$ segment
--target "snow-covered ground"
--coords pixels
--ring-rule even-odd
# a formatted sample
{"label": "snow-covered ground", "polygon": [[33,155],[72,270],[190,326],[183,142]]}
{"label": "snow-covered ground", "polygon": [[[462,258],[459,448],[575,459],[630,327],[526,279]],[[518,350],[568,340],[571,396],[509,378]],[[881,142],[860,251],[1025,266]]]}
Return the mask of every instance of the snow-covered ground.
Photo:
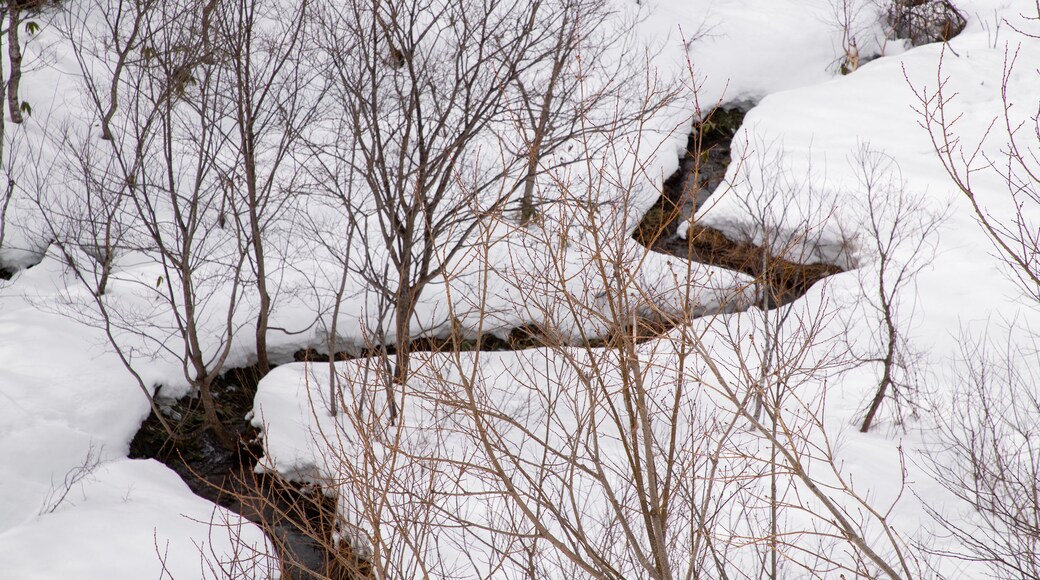
{"label": "snow-covered ground", "polygon": [[[930,479],[922,453],[935,444],[930,413],[942,413],[962,369],[963,341],[1014,320],[1019,330],[1040,322],[1005,273],[967,203],[953,188],[920,122],[914,90],[935,89],[941,57],[965,142],[977,141],[1002,110],[1001,84],[1006,42],[1020,50],[1010,98],[1031,113],[1040,94],[1040,45],[1016,31],[1036,26],[1020,14],[1036,8],[1026,1],[962,0],[969,26],[948,47],[884,45],[885,56],[840,76],[841,36],[831,0],[660,1],[646,4],[638,29],[663,75],[688,78],[691,63],[701,109],[718,103],[755,103],[733,147],[743,158],[697,219],[733,234],[772,239],[811,223],[811,245],[792,250],[796,259],[826,258],[859,267],[826,280],[793,305],[786,319],[754,309],[701,320],[639,347],[655,387],[650,396],[663,406],[675,383],[688,387],[679,433],[693,446],[715,444],[727,405],[722,380],[758,366],[741,337],[765,336],[768,329],[796,339],[805,320],[819,316],[825,341],[806,356],[824,361],[834,346],[847,344],[863,358],[875,358],[880,320],[870,306],[879,263],[866,235],[865,186],[860,176],[865,150],[891,159],[884,172],[926,215],[946,213],[924,250],[932,259],[897,298],[922,389],[920,413],[899,427],[887,406],[869,435],[855,429],[881,374],[879,365],[863,364],[839,373],[830,368],[797,385],[790,421],[806,426],[804,444],[818,450],[831,444],[841,474],[874,506],[892,507],[890,525],[902,536],[938,551],[958,546],[936,539],[925,505],[971,524],[967,510]],[[149,410],[148,401],[97,325],[89,322],[90,294],[77,286],[60,252],[50,249],[30,202],[13,202],[0,255],[6,264],[35,264],[0,287],[0,578],[260,577],[272,563],[262,558],[246,571],[230,565],[266,542],[259,528],[192,494],[173,472],[155,461],[127,459],[129,443]],[[402,449],[476,464],[486,451],[464,417],[445,410],[466,393],[437,391],[465,384],[462,371],[473,370],[486,404],[516,420],[503,436],[526,458],[544,448],[567,449],[581,417],[581,369],[602,357],[609,385],[619,381],[605,351],[538,349],[514,352],[421,357],[414,396],[406,399]],[[551,244],[531,234],[495,232],[489,254],[463,256],[450,283],[433,285],[424,296],[414,328],[445,334],[456,320],[465,330],[506,333],[519,323],[550,323],[573,337],[580,326],[597,334],[607,329],[594,238],[579,235],[570,242],[560,277],[587,310],[576,319],[561,304],[559,288],[525,283],[546,272]],[[329,482],[358,476],[343,467],[363,465],[357,425],[326,416],[327,367],[286,363],[261,382],[252,420],[264,431],[265,467],[291,477]],[[439,498],[452,498],[432,520],[445,525],[437,545],[439,564],[464,576],[519,575],[518,567],[495,568],[492,529],[523,519],[510,511],[495,478],[465,470],[437,481]],[[48,167],[54,155],[43,132],[90,118],[81,105],[75,62],[47,23],[34,43],[42,57],[23,79],[23,97],[35,111],[23,126],[7,125],[7,156],[39,151],[35,167]],[[163,385],[163,396],[182,396],[188,387],[178,361],[155,346],[169,340],[162,307],[150,299],[161,271],[147,255],[122,257],[108,299],[133,308],[154,335],[119,334],[139,355],[131,361],[145,388]],[[309,256],[284,271],[285,296],[271,325],[302,334],[272,332],[271,350],[284,363],[295,349],[325,345],[320,316],[327,316],[338,275],[321,256]],[[684,279],[697,281],[692,299],[699,305],[747,303],[747,278],[714,268],[687,268],[626,241],[627,264],[638,264],[645,304],[673,312],[688,307]],[[686,139],[678,123],[696,107],[689,94],[652,131],[646,183],[629,202],[640,211],[648,206],[660,179],[675,168]],[[373,306],[354,280],[338,326],[342,346],[363,345]],[[577,515],[602,524],[609,502],[597,480],[574,475],[545,485],[570,485],[586,494]],[[722,373],[717,376],[701,361],[678,373],[682,337],[704,336]],[[881,50],[876,10],[867,8],[854,23],[863,59]],[[236,312],[240,325],[228,367],[253,362],[249,304]],[[604,426],[603,458],[621,489],[631,476],[614,432]],[[337,366],[346,390],[370,391],[362,360]],[[979,577],[983,569],[941,557],[936,564],[949,577]],[[542,571],[552,578],[572,573],[566,560],[545,551]],[[343,488],[343,513],[362,530],[369,529],[352,494]],[[1007,212],[1000,182],[979,182],[980,189],[993,188],[992,212]],[[756,453],[756,438],[737,434],[730,449]],[[833,484],[828,465],[816,461],[809,473]],[[618,561],[636,578],[635,564],[618,548]],[[531,449],[530,434],[545,431],[549,441]],[[792,531],[821,520],[790,517]],[[404,491],[387,510],[409,509]],[[850,513],[863,513],[848,495],[840,495]],[[912,243],[898,247],[895,260],[904,260]],[[733,523],[732,538],[754,531]],[[419,466],[401,478],[429,476]],[[818,426],[807,419],[808,408],[823,418]],[[880,538],[879,528],[867,524],[871,540]],[[548,529],[560,530],[560,523],[546,515]],[[793,566],[782,577],[800,576]]]}

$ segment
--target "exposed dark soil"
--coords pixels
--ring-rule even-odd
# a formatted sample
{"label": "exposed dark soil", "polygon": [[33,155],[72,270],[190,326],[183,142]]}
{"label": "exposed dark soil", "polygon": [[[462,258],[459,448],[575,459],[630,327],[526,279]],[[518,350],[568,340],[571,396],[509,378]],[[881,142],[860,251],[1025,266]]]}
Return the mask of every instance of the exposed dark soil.
{"label": "exposed dark soil", "polygon": [[343,580],[368,577],[366,567],[349,553],[332,551],[324,547],[333,545],[331,534],[335,530],[334,501],[319,490],[287,482],[276,475],[256,474],[254,470],[262,450],[256,431],[244,418],[252,408],[259,375],[252,367],[230,371],[218,379],[213,388],[221,419],[238,441],[238,449],[229,450],[221,445],[213,434],[201,429],[203,422],[201,405],[196,398],[186,397],[163,409],[166,417],[175,427],[180,439],[172,440],[153,414],[142,425],[131,444],[130,458],[156,458],[178,473],[195,493],[262,526],[274,543],[282,561],[284,578],[304,580],[332,578]]}
{"label": "exposed dark soil", "polygon": [[713,111],[702,121],[694,124],[680,168],[664,182],[662,195],[633,232],[634,239],[652,250],[692,261],[736,270],[756,278],[766,289],[761,306],[770,307],[788,303],[801,296],[815,283],[842,270],[833,264],[819,263],[804,265],[766,254],[764,249],[751,243],[731,239],[719,230],[692,221],[685,240],[677,235],[678,227],[683,220],[689,220],[715,189],[722,183],[731,158],[730,144],[742,122],[746,111],[740,108],[720,108]]}
{"label": "exposed dark soil", "polygon": [[731,159],[731,143],[743,121],[746,111],[741,107],[715,109],[703,121],[695,122],[688,139],[686,152],[680,162],[680,167],[664,182],[662,194],[656,203],[645,215],[633,234],[633,238],[645,246],[666,253],[674,253],[667,249],[667,242],[674,238],[681,218],[688,220],[722,182]]}
{"label": "exposed dark soil", "polygon": [[[484,334],[479,337],[461,340],[454,337],[443,337],[423,336],[415,339],[410,343],[409,352],[464,352],[475,351],[490,352],[513,351],[552,346],[578,346],[590,348],[610,348],[613,344],[613,340],[610,336],[592,339],[585,342],[570,340],[553,333],[549,333],[537,324],[531,323],[512,329],[507,339],[504,340],[492,334]],[[669,323],[647,318],[637,319],[639,328],[635,335],[638,342],[644,342],[662,334],[671,328]],[[335,360],[340,361],[379,356],[392,356],[397,353],[395,347],[390,345],[382,349],[364,349],[356,353],[338,352],[334,354]],[[310,348],[298,350],[294,354],[294,361],[299,362],[316,362],[327,363],[330,359],[328,354]],[[633,336],[632,328],[628,325],[618,329],[626,338]]]}
{"label": "exposed dark soil", "polygon": [[[468,339],[462,340],[452,337],[445,338],[428,336],[422,336],[415,339],[410,343],[409,352],[417,352],[494,351],[511,351],[542,347],[553,343],[537,325],[527,325],[513,329],[506,340],[491,334],[485,334],[476,339]],[[337,361],[396,354],[396,348],[391,344],[382,349],[363,349],[356,353],[338,352],[333,355]],[[299,362],[328,362],[330,358],[328,354],[312,349],[302,349],[294,353],[294,361]]]}
{"label": "exposed dark soil", "polygon": [[901,0],[890,4],[884,15],[891,32],[890,39],[908,39],[913,47],[936,42],[947,42],[962,32],[966,26],[967,20],[962,12],[956,8],[951,0]]}
{"label": "exposed dark soil", "polygon": [[716,229],[693,223],[687,233],[687,239],[674,239],[664,246],[667,253],[703,263],[711,264],[739,271],[758,279],[768,290],[763,307],[773,307],[786,304],[804,295],[814,283],[843,271],[838,266],[826,263],[801,264],[770,255],[763,261],[763,249],[752,244],[732,240]]}

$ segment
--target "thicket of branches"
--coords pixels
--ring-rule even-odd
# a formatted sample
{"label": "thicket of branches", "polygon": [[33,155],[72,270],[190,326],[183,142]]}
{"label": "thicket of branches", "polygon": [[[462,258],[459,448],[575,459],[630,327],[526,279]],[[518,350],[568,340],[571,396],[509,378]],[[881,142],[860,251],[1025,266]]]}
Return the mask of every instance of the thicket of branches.
{"label": "thicket of branches", "polygon": [[[863,203],[854,236],[835,240],[827,226],[839,209],[781,163],[782,152],[748,146],[728,188],[742,192],[756,277],[738,278],[681,259],[665,263],[630,240],[629,209],[643,205],[658,176],[648,175],[646,134],[662,130],[658,115],[685,98],[697,104],[694,75],[685,87],[647,72],[648,54],[632,42],[635,14],[601,0],[489,1],[86,0],[61,4],[54,19],[79,66],[85,106],[96,123],[44,127],[46,145],[27,153],[35,162],[54,151],[54,162],[13,169],[11,152],[0,152],[9,177],[0,216],[16,192],[29,198],[69,276],[63,311],[101,328],[174,440],[193,436],[168,423],[139,361],[172,359],[203,406],[203,428],[230,450],[243,447],[215,399],[214,384],[246,350],[262,376],[287,357],[272,344],[318,345],[330,359],[327,368],[311,363],[298,372],[311,398],[312,442],[323,451],[315,477],[323,492],[293,499],[314,504],[288,512],[268,496],[243,497],[271,530],[287,516],[327,550],[327,577],[464,576],[653,578],[922,577],[928,545],[915,545],[890,523],[898,501],[881,506],[843,470],[825,388],[843,372],[868,365],[879,371],[865,398],[861,430],[918,407],[917,377],[906,329],[914,276],[928,263],[944,212],[926,208],[887,156],[863,145],[852,161]],[[1038,455],[1032,434],[1039,408],[1032,379],[979,347],[964,352],[970,371],[939,432],[958,469],[933,468],[938,481],[979,511],[983,534],[934,509],[932,514],[965,548],[954,556],[989,562],[1002,577],[1037,577]],[[1036,141],[1040,125],[1014,117],[1009,99],[997,128],[1010,146],[994,158],[959,142],[942,80],[935,92],[919,92],[922,119],[948,172],[1027,296],[1039,300]],[[876,266],[859,271],[864,312],[878,321],[880,331],[855,346],[832,327],[842,324],[824,283],[794,302],[771,284],[792,277],[790,261],[812,261],[837,246]],[[979,172],[996,173],[1014,201],[1011,220],[991,214],[972,181]],[[511,353],[488,353],[491,331],[501,331],[502,294],[526,324]],[[298,329],[271,322],[305,296],[321,304]],[[13,69],[6,89],[12,121],[24,114]],[[415,337],[437,333],[442,352],[412,351]],[[347,336],[359,336],[361,357],[336,361]],[[436,291],[442,322],[429,326],[422,306]],[[18,47],[19,9],[8,12],[9,46]],[[1036,351],[1013,346],[1005,358],[1036,358]],[[859,58],[854,37],[844,37],[846,59]],[[1009,51],[1004,94],[1015,62]],[[363,304],[361,313],[343,313],[347,304]],[[917,5],[895,2],[905,16]]]}
{"label": "thicket of branches", "polygon": [[[941,438],[931,470],[941,485],[971,508],[970,526],[958,514],[932,509],[932,516],[955,538],[960,548],[943,551],[942,556],[985,563],[996,578],[1040,578],[1040,477],[1040,450],[1034,433],[1040,421],[1040,399],[1034,374],[1039,362],[1036,330],[1018,320],[1007,320],[1002,328],[987,329],[982,336],[963,333],[961,373],[954,387],[955,397],[942,412],[939,422]],[[949,88],[945,52],[932,83],[914,86],[921,126],[928,132],[938,157],[950,178],[972,210],[979,228],[987,235],[1006,275],[1017,284],[1024,302],[1035,308],[1040,298],[1040,193],[1040,107],[1032,94],[1027,102],[1018,102],[1011,96],[1018,88],[1013,81],[1020,47],[1006,42],[999,94],[1003,111],[979,134],[964,134],[964,111],[957,93]],[[1028,42],[1035,42],[1040,15],[1040,4],[1034,14],[1024,15],[1022,28],[1006,23]],[[953,460],[940,465],[943,457]]]}

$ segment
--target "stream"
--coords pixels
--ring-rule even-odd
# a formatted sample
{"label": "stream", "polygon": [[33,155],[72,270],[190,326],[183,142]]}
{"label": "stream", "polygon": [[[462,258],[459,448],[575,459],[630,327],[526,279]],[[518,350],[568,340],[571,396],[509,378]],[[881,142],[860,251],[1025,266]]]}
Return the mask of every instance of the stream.
{"label": "stream", "polygon": [[[131,444],[131,458],[156,458],[178,473],[195,493],[262,526],[275,543],[283,562],[283,577],[291,580],[369,578],[364,561],[347,554],[330,554],[323,546],[332,545],[335,516],[334,501],[312,486],[302,486],[269,474],[256,474],[254,469],[263,451],[256,430],[243,418],[252,410],[252,396],[261,377],[251,368],[230,369],[213,386],[218,412],[240,444],[235,451],[224,449],[209,432],[201,430],[201,405],[191,397],[182,398],[164,409],[167,419],[178,423],[178,431],[192,434],[180,442],[172,442],[153,415],[146,420]],[[678,225],[691,217],[723,180],[730,160],[730,144],[742,122],[745,108],[719,108],[694,125],[679,169],[664,184],[662,195],[634,231],[633,238],[652,250],[689,260],[737,270],[762,280],[770,290],[764,308],[786,303],[801,296],[813,283],[842,270],[827,264],[803,265],[776,258],[764,264],[761,248],[729,239],[719,231],[693,222],[686,238],[677,236]],[[508,341],[482,336],[478,346],[484,350],[511,350],[541,346],[537,328],[516,328]],[[450,341],[421,337],[412,344],[413,351],[452,349]],[[323,362],[329,358],[313,350],[300,350],[295,357],[297,361]],[[344,570],[344,555],[353,568]],[[354,357],[337,353],[337,359]]]}

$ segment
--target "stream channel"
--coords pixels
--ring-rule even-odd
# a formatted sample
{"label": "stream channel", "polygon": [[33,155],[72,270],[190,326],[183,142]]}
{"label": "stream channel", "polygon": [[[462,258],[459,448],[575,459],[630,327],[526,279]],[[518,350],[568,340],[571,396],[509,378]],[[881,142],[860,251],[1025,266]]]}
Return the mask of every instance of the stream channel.
{"label": "stream channel", "polygon": [[[201,429],[201,405],[196,398],[185,397],[163,411],[182,433],[195,433],[178,442],[171,441],[153,414],[146,420],[132,442],[130,457],[159,459],[179,474],[196,494],[260,524],[274,541],[283,561],[283,578],[305,580],[316,578],[348,579],[369,577],[364,562],[347,554],[328,553],[322,546],[333,545],[334,502],[317,489],[285,481],[274,475],[253,473],[262,449],[257,432],[244,418],[252,408],[255,389],[261,377],[253,368],[228,370],[213,387],[221,418],[232,433],[238,435],[239,448],[231,452],[220,445],[212,435]],[[841,270],[835,266],[827,264],[802,265],[776,258],[763,265],[762,248],[731,240],[714,228],[693,223],[684,239],[676,234],[680,223],[689,218],[723,180],[730,160],[730,144],[742,122],[746,111],[740,108],[718,108],[693,126],[686,152],[677,171],[664,184],[662,195],[634,231],[633,238],[650,249],[689,260],[737,270],[762,280],[772,298],[766,306],[786,303],[801,296],[812,284]],[[490,336],[480,339],[483,350],[516,350],[540,345],[532,329],[517,329],[507,342]],[[413,351],[450,349],[450,342],[420,337],[413,344]],[[296,360],[325,361],[329,358],[313,351],[299,351]],[[343,566],[344,556],[352,564]]]}

